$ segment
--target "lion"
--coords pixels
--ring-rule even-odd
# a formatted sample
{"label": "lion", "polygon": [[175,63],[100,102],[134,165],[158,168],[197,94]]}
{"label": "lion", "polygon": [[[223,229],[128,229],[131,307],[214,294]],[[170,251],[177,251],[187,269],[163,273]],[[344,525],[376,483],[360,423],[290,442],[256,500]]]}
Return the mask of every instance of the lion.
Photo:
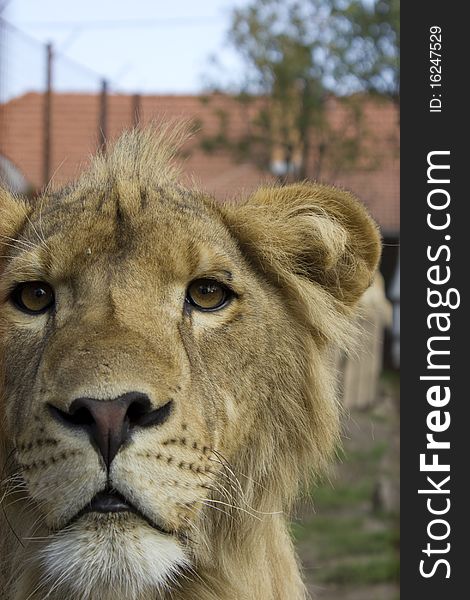
{"label": "lion", "polygon": [[263,187],[242,201],[219,203],[193,185],[182,185],[175,154],[184,137],[184,128],[173,123],[124,133],[111,149],[99,153],[74,183],[30,201],[0,192],[0,341],[2,384],[0,439],[2,494],[0,557],[3,598],[17,600],[301,600],[308,597],[289,532],[289,512],[294,500],[312,475],[324,471],[339,444],[339,420],[330,347],[348,343],[354,307],[373,277],[380,256],[379,230],[361,203],[346,191],[313,183]]}

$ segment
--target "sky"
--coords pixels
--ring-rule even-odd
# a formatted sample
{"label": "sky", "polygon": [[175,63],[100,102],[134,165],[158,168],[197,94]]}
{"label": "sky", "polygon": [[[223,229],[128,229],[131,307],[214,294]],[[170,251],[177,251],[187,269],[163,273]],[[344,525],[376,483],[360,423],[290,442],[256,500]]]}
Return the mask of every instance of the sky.
{"label": "sky", "polygon": [[3,87],[8,96],[43,87],[45,78],[43,42],[52,42],[57,53],[61,58],[56,61],[55,88],[62,89],[87,90],[97,86],[101,77],[109,79],[113,90],[134,93],[197,93],[203,90],[210,68],[210,56],[215,55],[225,63],[228,79],[242,69],[237,55],[227,47],[226,36],[233,7],[246,5],[250,0],[204,0],[198,3],[191,0],[0,0],[0,5],[7,3],[2,17],[20,31],[9,30],[3,36],[7,49],[7,55]]}

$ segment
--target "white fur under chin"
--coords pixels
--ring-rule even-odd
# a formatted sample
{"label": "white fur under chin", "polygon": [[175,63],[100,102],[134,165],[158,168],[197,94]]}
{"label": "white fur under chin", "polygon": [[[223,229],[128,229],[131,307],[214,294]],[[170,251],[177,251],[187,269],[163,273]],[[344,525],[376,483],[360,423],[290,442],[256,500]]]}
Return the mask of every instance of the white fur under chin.
{"label": "white fur under chin", "polygon": [[42,582],[45,597],[52,598],[56,597],[81,600],[140,600],[149,597],[155,598],[157,590],[163,590],[169,586],[180,570],[189,564],[183,549],[175,538],[160,533],[136,518],[127,516],[123,519],[117,514],[91,520],[83,519],[60,534],[41,551],[41,560],[43,572]]}

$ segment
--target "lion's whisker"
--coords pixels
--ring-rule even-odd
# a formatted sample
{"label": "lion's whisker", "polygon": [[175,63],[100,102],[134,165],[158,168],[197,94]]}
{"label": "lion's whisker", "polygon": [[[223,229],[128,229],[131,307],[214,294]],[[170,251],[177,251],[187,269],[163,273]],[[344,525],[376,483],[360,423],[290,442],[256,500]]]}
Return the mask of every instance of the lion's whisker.
{"label": "lion's whisker", "polygon": [[13,238],[8,236],[2,235],[0,235],[1,240],[7,240],[12,244],[5,242],[1,245],[7,245],[15,248],[20,250],[24,248],[29,249],[35,249],[37,246],[31,242],[17,238]]}
{"label": "lion's whisker", "polygon": [[234,505],[229,504],[218,500],[206,498],[204,500],[219,504],[221,504],[230,508],[236,510],[243,512],[256,519],[260,521],[262,520],[261,518],[249,511],[241,507]]}
{"label": "lion's whisker", "polygon": [[201,503],[206,506],[210,508],[220,512],[232,519],[234,519],[234,516],[228,512],[216,506],[214,506],[210,504],[207,502],[211,500],[209,499],[200,499],[202,500],[198,500],[195,502]]}

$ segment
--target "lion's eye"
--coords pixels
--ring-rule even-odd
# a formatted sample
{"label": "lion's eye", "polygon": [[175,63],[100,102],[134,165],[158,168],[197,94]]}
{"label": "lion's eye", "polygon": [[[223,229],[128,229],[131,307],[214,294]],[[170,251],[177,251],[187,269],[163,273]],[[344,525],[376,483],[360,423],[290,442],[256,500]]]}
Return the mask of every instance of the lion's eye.
{"label": "lion's eye", "polygon": [[222,308],[232,296],[232,292],[227,287],[212,279],[199,279],[193,281],[188,287],[186,299],[193,307],[203,311],[210,311]]}
{"label": "lion's eye", "polygon": [[39,281],[25,282],[18,285],[11,294],[11,298],[16,307],[24,312],[31,314],[40,314],[46,312],[54,303],[54,293],[52,287],[47,283]]}

